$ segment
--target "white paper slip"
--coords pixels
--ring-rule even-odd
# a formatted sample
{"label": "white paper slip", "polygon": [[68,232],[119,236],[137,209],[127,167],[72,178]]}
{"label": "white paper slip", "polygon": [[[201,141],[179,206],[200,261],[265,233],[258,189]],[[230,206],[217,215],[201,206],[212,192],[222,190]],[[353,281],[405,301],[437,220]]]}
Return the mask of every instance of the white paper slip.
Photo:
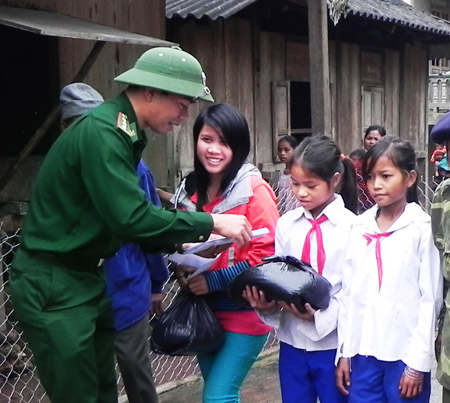
{"label": "white paper slip", "polygon": [[168,258],[171,261],[177,264],[196,268],[197,270],[188,277],[192,277],[203,272],[208,270],[210,268],[217,258],[206,258],[193,254],[181,254],[176,252],[176,253],[169,255]]}
{"label": "white paper slip", "polygon": [[267,234],[269,233],[269,229],[267,227],[263,227],[265,228],[262,228],[255,230],[252,231],[252,238],[256,238]]}
{"label": "white paper slip", "polygon": [[[208,249],[213,247],[218,246],[229,244],[230,245],[236,241],[234,239],[222,237],[223,238],[218,238],[201,243],[199,243],[184,250],[183,254],[194,254]],[[269,233],[269,229],[265,227],[252,231],[252,238],[260,237]]]}

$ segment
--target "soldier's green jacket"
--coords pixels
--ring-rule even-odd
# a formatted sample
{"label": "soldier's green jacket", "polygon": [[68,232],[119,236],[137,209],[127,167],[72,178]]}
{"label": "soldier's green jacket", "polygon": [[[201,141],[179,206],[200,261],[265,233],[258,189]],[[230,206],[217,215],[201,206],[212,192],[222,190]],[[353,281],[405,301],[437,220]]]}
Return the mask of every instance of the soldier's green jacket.
{"label": "soldier's green jacket", "polygon": [[431,209],[432,229],[435,243],[441,254],[442,269],[445,281],[444,307],[441,311],[439,337],[437,338],[442,340],[441,349],[439,357],[436,377],[444,388],[450,389],[450,294],[448,290],[448,286],[450,281],[450,178],[439,185],[434,194]]}
{"label": "soldier's green jacket", "polygon": [[147,202],[145,194],[139,187],[136,169],[147,140],[144,131],[140,129],[133,108],[126,95],[122,93],[117,98],[107,101],[80,118],[61,134],[47,155],[37,177],[20,243],[28,250],[50,252],[97,259],[112,256],[124,240],[140,243],[147,252],[173,251],[175,243],[200,241],[208,238],[213,226],[212,216],[205,213],[191,213],[183,211],[166,211]]}

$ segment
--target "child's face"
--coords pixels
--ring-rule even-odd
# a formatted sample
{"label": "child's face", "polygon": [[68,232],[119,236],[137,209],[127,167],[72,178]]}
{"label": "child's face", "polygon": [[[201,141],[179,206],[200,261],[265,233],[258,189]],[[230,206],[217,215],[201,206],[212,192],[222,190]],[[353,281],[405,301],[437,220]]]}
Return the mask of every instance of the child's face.
{"label": "child's face", "polygon": [[282,141],[278,143],[278,145],[277,152],[279,160],[283,163],[287,163],[291,160],[294,150],[291,146],[287,141]]}
{"label": "child's face", "polygon": [[418,174],[414,171],[409,172],[407,175],[395,165],[389,157],[382,155],[375,164],[372,170],[368,173],[366,183],[371,196],[380,207],[387,207],[406,203],[406,197],[408,189],[414,185]]}
{"label": "child's face", "polygon": [[313,217],[317,217],[320,213],[330,202],[334,200],[334,191],[340,179],[340,174],[336,173],[330,184],[322,179],[306,170],[299,164],[296,163],[291,166],[291,171],[290,171],[292,182],[291,186],[293,191],[301,206],[310,211]]}

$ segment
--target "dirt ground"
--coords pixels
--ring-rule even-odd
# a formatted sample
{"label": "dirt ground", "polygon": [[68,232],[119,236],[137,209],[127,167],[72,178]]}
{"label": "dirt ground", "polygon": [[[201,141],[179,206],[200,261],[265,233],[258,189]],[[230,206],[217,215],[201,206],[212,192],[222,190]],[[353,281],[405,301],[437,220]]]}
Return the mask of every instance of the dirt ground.
{"label": "dirt ground", "polygon": [[[257,362],[246,379],[242,388],[241,395],[241,403],[281,403],[281,397],[279,389],[278,370],[278,357],[276,353]],[[198,380],[187,385],[178,387],[170,391],[159,394],[159,403],[188,403],[201,402],[202,381]]]}
{"label": "dirt ground", "polygon": [[[279,387],[278,368],[278,355],[275,353],[257,362],[250,372],[244,383],[241,393],[241,403],[282,403]],[[187,385],[178,387],[170,391],[159,394],[159,403],[194,403],[201,402],[202,381],[198,380]],[[432,389],[430,403],[442,403],[442,388],[434,377],[436,368],[432,368]]]}

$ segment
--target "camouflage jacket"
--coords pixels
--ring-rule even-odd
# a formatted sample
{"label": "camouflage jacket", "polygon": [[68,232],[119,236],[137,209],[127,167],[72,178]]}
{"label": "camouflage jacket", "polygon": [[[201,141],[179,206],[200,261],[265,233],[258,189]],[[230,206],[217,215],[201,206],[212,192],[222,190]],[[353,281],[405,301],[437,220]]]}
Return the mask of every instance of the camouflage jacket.
{"label": "camouflage jacket", "polygon": [[432,229],[435,243],[441,254],[442,269],[444,277],[444,304],[442,308],[439,320],[439,331],[436,346],[438,361],[438,365],[436,377],[444,388],[450,389],[450,293],[448,292],[450,281],[450,178],[441,183],[436,190],[432,202],[431,211]]}

